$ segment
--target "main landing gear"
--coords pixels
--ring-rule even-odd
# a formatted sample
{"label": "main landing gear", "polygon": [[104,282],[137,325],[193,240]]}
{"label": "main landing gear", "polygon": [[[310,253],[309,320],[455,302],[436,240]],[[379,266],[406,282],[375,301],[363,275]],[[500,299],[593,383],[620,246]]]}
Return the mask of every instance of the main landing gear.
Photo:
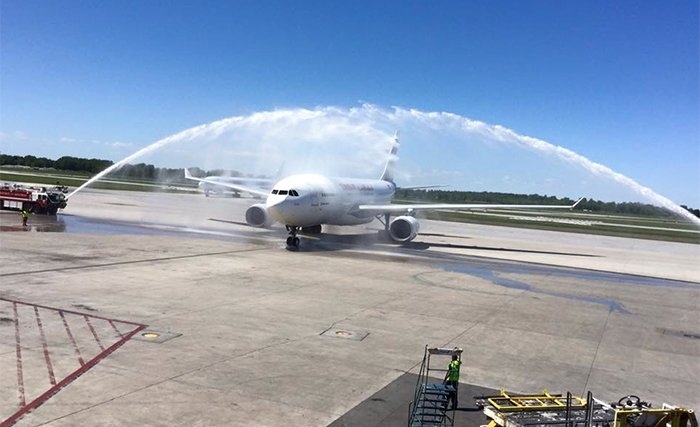
{"label": "main landing gear", "polygon": [[389,230],[390,222],[390,213],[383,213],[385,214],[375,215],[376,219],[384,226],[384,230],[378,231],[378,236],[380,241],[391,242]]}
{"label": "main landing gear", "polygon": [[300,240],[297,236],[297,232],[299,231],[299,227],[295,226],[291,226],[287,225],[286,228],[289,233],[286,242],[286,246],[288,250],[298,250],[300,245]]}

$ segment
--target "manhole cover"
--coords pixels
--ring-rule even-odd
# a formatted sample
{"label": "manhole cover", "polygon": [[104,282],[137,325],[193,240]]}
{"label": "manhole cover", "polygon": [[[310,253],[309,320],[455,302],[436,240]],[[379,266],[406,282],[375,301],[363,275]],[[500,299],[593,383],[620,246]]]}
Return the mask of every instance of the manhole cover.
{"label": "manhole cover", "polygon": [[332,337],[348,339],[357,341],[361,341],[369,335],[369,332],[365,331],[360,331],[338,328],[330,328],[321,333],[322,336],[332,336]]}

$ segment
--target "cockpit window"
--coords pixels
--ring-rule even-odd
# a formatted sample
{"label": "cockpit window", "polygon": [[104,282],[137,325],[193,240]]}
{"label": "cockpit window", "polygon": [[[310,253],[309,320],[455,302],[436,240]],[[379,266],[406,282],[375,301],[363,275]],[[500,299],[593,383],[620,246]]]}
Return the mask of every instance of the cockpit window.
{"label": "cockpit window", "polygon": [[273,189],[271,192],[271,194],[277,194],[278,192],[278,190],[277,189]]}
{"label": "cockpit window", "polygon": [[286,195],[288,194],[288,190],[279,190],[278,195]]}
{"label": "cockpit window", "polygon": [[289,192],[291,196],[299,196],[299,195],[296,190],[290,190],[290,192]]}

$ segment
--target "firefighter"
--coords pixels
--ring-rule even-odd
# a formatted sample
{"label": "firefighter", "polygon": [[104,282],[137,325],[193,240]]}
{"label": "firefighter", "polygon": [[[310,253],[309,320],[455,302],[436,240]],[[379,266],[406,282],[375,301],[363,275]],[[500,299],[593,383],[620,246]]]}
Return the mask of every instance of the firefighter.
{"label": "firefighter", "polygon": [[461,361],[457,354],[453,354],[452,359],[448,366],[447,372],[444,379],[443,383],[448,386],[452,386],[454,389],[454,391],[450,391],[447,402],[449,408],[450,401],[452,404],[451,409],[456,409],[458,402],[458,390]]}
{"label": "firefighter", "polygon": [[22,218],[22,223],[23,227],[25,227],[27,226],[27,222],[30,215],[30,214],[29,210],[23,208],[20,214]]}

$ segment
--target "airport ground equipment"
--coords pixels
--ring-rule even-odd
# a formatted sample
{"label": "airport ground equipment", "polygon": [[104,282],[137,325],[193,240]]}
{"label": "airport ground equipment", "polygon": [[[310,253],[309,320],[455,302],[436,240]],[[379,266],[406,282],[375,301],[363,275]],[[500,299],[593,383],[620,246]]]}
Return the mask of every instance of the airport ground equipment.
{"label": "airport ground equipment", "polygon": [[[449,395],[456,392],[454,387],[444,384],[443,378],[448,371],[447,367],[453,355],[457,356],[461,362],[462,349],[458,348],[449,349],[445,348],[430,348],[426,345],[413,400],[409,406],[408,427],[438,427],[443,426],[450,427],[454,425],[455,407],[448,408]],[[435,367],[437,362],[439,367]]]}
{"label": "airport ground equipment", "polygon": [[65,208],[67,204],[65,195],[61,191],[48,189],[44,187],[39,188],[31,187],[25,187],[17,185],[3,185],[0,189],[0,208],[8,210],[27,210],[37,214],[55,215],[59,209]]}
{"label": "airport ground equipment", "polygon": [[606,403],[593,397],[589,390],[586,400],[567,392],[566,396],[549,394],[546,390],[540,395],[510,395],[503,390],[499,396],[477,398],[477,404],[483,407],[483,411],[490,421],[485,427],[635,427],[698,427],[698,422],[692,409],[686,409],[664,403],[661,408],[653,408],[650,403],[641,401],[637,396],[631,395],[625,396],[615,403]]}

